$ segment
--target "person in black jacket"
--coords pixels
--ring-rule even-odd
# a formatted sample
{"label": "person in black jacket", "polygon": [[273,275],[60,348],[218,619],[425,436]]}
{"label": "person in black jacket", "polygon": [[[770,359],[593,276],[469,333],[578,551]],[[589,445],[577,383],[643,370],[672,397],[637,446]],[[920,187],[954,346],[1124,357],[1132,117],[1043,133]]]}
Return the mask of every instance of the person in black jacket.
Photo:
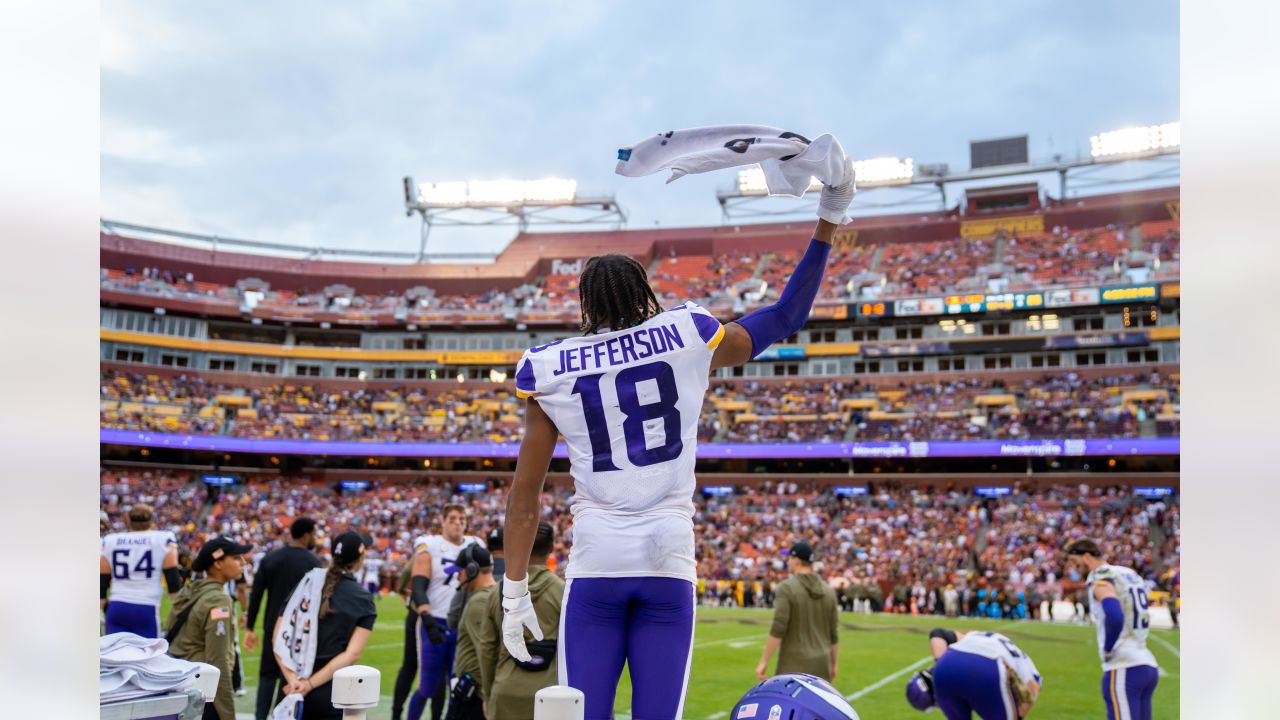
{"label": "person in black jacket", "polygon": [[256,720],[267,720],[272,705],[277,697],[277,685],[284,682],[272,648],[273,627],[289,596],[305,574],[312,569],[322,566],[322,561],[314,552],[317,542],[315,521],[307,517],[296,518],[290,528],[291,542],[284,547],[271,551],[264,556],[254,576],[246,617],[245,649],[250,652],[257,646],[258,638],[254,631],[257,616],[265,592],[267,596],[263,624],[265,639],[262,650],[255,713]]}
{"label": "person in black jacket", "polygon": [[[356,578],[362,566],[365,550],[364,540],[358,532],[346,531],[333,539],[333,562],[326,574],[318,610],[315,658],[311,675],[303,679],[288,669],[281,670],[286,682],[284,690],[285,695],[297,693],[304,696],[301,716],[307,720],[341,720],[344,711],[332,707],[332,678],[336,671],[357,663],[366,647],[376,620],[376,608],[373,596]],[[283,618],[278,618],[277,623],[285,622]]]}

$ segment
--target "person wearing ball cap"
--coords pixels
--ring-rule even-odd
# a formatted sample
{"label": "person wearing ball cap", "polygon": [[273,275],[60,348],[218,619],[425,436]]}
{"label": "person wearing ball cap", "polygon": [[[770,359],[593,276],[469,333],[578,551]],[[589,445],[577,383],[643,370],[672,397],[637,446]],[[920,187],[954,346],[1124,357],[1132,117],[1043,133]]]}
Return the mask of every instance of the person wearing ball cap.
{"label": "person wearing ball cap", "polygon": [[333,708],[331,680],[336,671],[357,663],[367,644],[376,619],[376,608],[372,594],[355,578],[361,568],[366,550],[365,540],[358,532],[346,531],[332,539],[332,563],[325,573],[317,617],[317,632],[311,673],[304,678],[283,663],[280,648],[275,650],[286,683],[284,693],[303,695],[302,716],[309,720],[340,720],[343,711]]}
{"label": "person wearing ball cap", "polygon": [[225,591],[226,582],[242,578],[244,567],[243,556],[252,549],[251,545],[239,543],[219,535],[206,542],[192,562],[192,571],[205,573],[205,577],[185,584],[176,597],[168,619],[166,638],[169,642],[169,655],[194,662],[205,662],[218,668],[221,673],[214,702],[206,705],[204,717],[220,720],[235,720],[232,678],[234,660],[232,599]]}
{"label": "person wearing ball cap", "polygon": [[805,673],[833,681],[837,672],[838,642],[838,604],[834,590],[813,570],[814,550],[806,541],[798,541],[789,550],[787,563],[792,576],[778,585],[775,594],[775,608],[774,617],[761,659],[756,669],[757,678],[763,680],[768,674],[768,664],[774,653],[779,653],[775,674]]}

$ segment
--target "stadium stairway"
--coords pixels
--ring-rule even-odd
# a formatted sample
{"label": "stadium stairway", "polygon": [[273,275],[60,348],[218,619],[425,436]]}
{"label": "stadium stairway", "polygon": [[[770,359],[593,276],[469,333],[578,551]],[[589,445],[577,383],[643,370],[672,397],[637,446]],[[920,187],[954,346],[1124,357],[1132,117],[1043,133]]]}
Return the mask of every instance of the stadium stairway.
{"label": "stadium stairway", "polygon": [[995,241],[995,246],[993,252],[991,263],[994,267],[1003,265],[1003,259],[1008,243],[1008,238],[1001,234],[996,236]]}
{"label": "stadium stairway", "polygon": [[1149,530],[1149,540],[1151,547],[1154,571],[1157,577],[1164,574],[1168,566],[1168,562],[1164,550],[1167,546],[1167,537],[1164,528],[1154,513],[1148,518]]}
{"label": "stadium stairway", "polygon": [[773,261],[775,257],[774,253],[766,252],[760,258],[751,277],[752,280],[759,280],[763,273]]}
{"label": "stadium stairway", "polygon": [[878,273],[878,269],[884,254],[884,246],[877,246],[872,255],[868,268],[867,273]]}

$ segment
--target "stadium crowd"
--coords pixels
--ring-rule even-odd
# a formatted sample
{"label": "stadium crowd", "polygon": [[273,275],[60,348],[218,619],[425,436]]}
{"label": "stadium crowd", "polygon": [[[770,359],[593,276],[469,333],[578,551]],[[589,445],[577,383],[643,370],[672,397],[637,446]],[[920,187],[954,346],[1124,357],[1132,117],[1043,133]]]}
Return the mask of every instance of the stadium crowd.
{"label": "stadium crowd", "polygon": [[[1165,275],[1176,274],[1180,243],[1177,227],[1134,243],[1121,225],[1071,231],[1064,228],[997,239],[958,238],[946,241],[845,246],[831,252],[819,302],[844,302],[872,298],[861,291],[869,287],[877,298],[937,295],[963,289],[984,290],[986,277],[1007,277],[1012,287],[1022,289],[1124,280],[1117,263],[1159,268],[1163,262]],[[100,287],[105,290],[240,306],[251,296],[253,306],[284,311],[328,313],[359,317],[415,312],[578,312],[576,275],[547,275],[510,290],[465,294],[439,294],[427,287],[417,287],[400,294],[368,295],[340,285],[318,290],[274,290],[258,282],[243,281],[237,287],[200,281],[191,272],[181,273],[146,267],[101,270]],[[727,303],[737,309],[776,298],[799,256],[799,250],[659,258],[651,264],[651,281],[659,300],[668,306],[690,298],[710,307]],[[764,296],[747,295],[760,287],[739,285],[750,278],[769,284]]]}
{"label": "stadium crowd", "polygon": [[[780,382],[712,382],[698,433],[701,440],[720,442],[792,442],[1119,437],[1136,437],[1145,432],[1177,435],[1178,381],[1174,376],[1126,373],[1088,379],[1068,370],[1018,381],[964,377],[877,388],[855,380],[809,379]],[[375,386],[353,390],[326,389],[298,382],[245,387],[210,381],[195,373],[168,377],[105,370],[101,373],[100,422],[104,428],[249,437],[321,440],[518,442],[522,427],[520,406],[509,386],[497,384],[485,388],[428,390],[423,387]],[[1140,390],[1157,396],[1126,400],[1125,390]]]}
{"label": "stadium crowd", "polygon": [[[870,485],[865,496],[839,497],[829,488],[778,480],[740,487],[727,496],[694,496],[700,602],[768,606],[771,586],[787,577],[785,549],[803,539],[819,548],[820,572],[840,593],[844,608],[894,612],[947,612],[954,599],[956,612],[977,614],[976,593],[991,594],[984,613],[999,611],[1011,617],[1037,611],[1040,599],[1071,598],[1082,586],[1082,579],[1066,570],[1061,548],[1070,540],[1090,536],[1104,544],[1112,562],[1132,567],[1155,587],[1167,583],[1180,564],[1180,509],[1176,495],[1149,499],[1123,487],[1017,485],[1003,498],[978,497],[972,491],[885,483]],[[156,508],[156,527],[175,531],[185,563],[207,538],[223,533],[254,545],[256,558],[283,541],[292,518],[303,515],[324,519],[323,535],[330,538],[350,528],[368,532],[375,538],[374,556],[383,560],[377,582],[384,592],[394,592],[416,535],[436,531],[436,515],[446,502],[461,502],[471,510],[471,532],[483,536],[503,522],[506,500],[503,484],[490,478],[485,492],[459,494],[457,485],[441,481],[378,484],[354,493],[299,477],[247,476],[241,485],[219,491],[209,489],[189,472],[114,468],[101,470],[102,533],[125,529],[129,505],[144,501]],[[555,568],[563,576],[572,539],[569,489],[549,486],[543,501],[544,519],[556,527]]]}

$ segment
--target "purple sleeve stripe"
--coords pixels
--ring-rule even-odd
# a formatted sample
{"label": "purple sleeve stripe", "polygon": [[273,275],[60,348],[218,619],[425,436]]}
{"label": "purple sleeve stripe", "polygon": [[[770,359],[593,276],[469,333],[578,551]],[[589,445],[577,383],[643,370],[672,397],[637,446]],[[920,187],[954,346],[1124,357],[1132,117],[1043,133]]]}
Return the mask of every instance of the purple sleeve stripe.
{"label": "purple sleeve stripe", "polygon": [[521,364],[517,371],[515,379],[516,389],[526,392],[535,392],[536,381],[533,369],[531,359],[526,358]]}
{"label": "purple sleeve stripe", "polygon": [[700,337],[705,342],[710,342],[715,336],[722,324],[717,320],[709,315],[698,313],[692,313],[691,315]]}

